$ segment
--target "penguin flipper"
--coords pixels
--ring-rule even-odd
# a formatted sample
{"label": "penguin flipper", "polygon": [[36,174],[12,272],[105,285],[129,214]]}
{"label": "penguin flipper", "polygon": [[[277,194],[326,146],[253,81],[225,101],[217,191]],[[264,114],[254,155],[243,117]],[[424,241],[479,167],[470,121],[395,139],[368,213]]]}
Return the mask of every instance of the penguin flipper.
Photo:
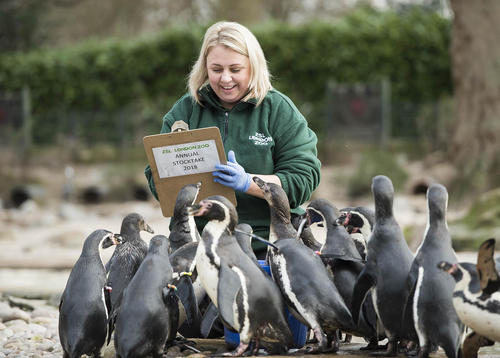
{"label": "penguin flipper", "polygon": [[[417,285],[419,264],[414,263],[411,268],[407,280],[408,291],[409,293],[406,299],[406,301],[403,307],[403,314],[401,324],[402,329],[406,337],[408,337],[414,340],[418,341],[418,337],[415,328],[414,316],[413,307],[414,307],[413,302],[415,297],[415,293]],[[413,268],[417,268],[414,271]]]}
{"label": "penguin flipper", "polygon": [[106,345],[109,345],[111,338],[116,323],[117,315],[118,317],[118,312],[119,311],[115,310],[108,319],[108,326],[107,341]]}
{"label": "penguin flipper", "polygon": [[217,320],[219,313],[219,312],[216,306],[213,302],[210,302],[210,303],[206,310],[202,319],[200,327],[200,331],[201,335],[205,338],[208,338],[213,326],[215,321]]}
{"label": "penguin flipper", "polygon": [[360,310],[366,296],[371,288],[375,285],[376,281],[376,277],[367,270],[368,265],[366,265],[359,275],[355,284],[351,301],[351,314],[355,324],[357,325],[359,320]]}
{"label": "penguin flipper", "polygon": [[478,252],[477,263],[477,271],[479,275],[481,290],[486,294],[490,294],[497,291],[500,287],[500,278],[495,266],[494,253],[495,243],[495,239],[491,238],[483,242],[480,247]]}
{"label": "penguin flipper", "polygon": [[114,311],[112,306],[111,299],[111,287],[107,286],[103,287],[103,292],[105,300],[106,309],[108,313],[108,332],[107,345],[109,345],[111,338],[112,332],[113,332],[117,316],[116,311],[117,313],[116,307]]}
{"label": "penguin flipper", "polygon": [[[241,288],[241,283],[237,274],[229,268],[228,264],[221,263],[219,271],[219,281],[217,290],[217,296],[219,313],[222,320],[232,326],[234,325],[235,321],[233,308],[237,295]],[[235,327],[231,327],[234,331],[238,331]]]}
{"label": "penguin flipper", "polygon": [[180,301],[183,306],[186,313],[186,319],[189,326],[191,326],[195,323],[200,321],[200,314],[192,282],[190,277],[186,275],[182,275],[177,284],[177,289],[176,293]]}

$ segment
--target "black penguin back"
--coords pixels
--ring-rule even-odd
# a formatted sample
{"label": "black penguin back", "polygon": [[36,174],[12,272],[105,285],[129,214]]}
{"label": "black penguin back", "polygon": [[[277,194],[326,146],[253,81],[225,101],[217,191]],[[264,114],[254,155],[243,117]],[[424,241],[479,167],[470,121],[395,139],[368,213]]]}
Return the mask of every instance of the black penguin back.
{"label": "black penguin back", "polygon": [[169,239],[163,235],[156,235],[151,239],[147,254],[134,276],[124,291],[116,321],[115,342],[117,353],[124,357],[133,356],[144,356],[150,354],[154,355],[162,352],[167,339],[170,316],[170,312],[166,307],[168,284],[172,282],[173,273],[169,258]]}
{"label": "black penguin back", "polygon": [[99,253],[100,248],[106,248],[104,241],[112,236],[112,233],[106,230],[96,230],[87,237],[83,245],[82,252],[72,269],[62,295],[59,307],[59,336],[64,352],[70,356],[78,356],[94,353],[103,346],[106,337],[108,312],[103,299],[103,293],[106,277],[104,266]]}
{"label": "black penguin back", "polygon": [[140,233],[141,230],[152,232],[142,216],[136,213],[130,213],[123,219],[120,232],[123,238],[124,242],[116,248],[111,258],[106,266],[108,273],[108,280],[107,284],[112,288],[111,295],[111,302],[113,307],[116,307],[119,303],[120,298],[123,291],[131,280],[148,251],[148,246],[145,241],[141,238]]}

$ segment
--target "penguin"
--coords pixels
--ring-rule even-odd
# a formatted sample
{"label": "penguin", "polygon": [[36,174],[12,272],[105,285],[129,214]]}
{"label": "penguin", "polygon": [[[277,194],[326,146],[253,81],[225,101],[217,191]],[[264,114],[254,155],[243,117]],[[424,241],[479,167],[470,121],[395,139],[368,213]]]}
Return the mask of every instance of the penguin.
{"label": "penguin", "polygon": [[173,216],[171,219],[169,241],[170,239],[170,258],[176,280],[188,280],[183,275],[190,275],[191,277],[190,303],[186,305],[194,317],[194,321],[190,325],[185,324],[186,312],[184,312],[184,305],[179,304],[179,310],[180,314],[179,321],[180,326],[179,331],[184,337],[195,338],[201,337],[200,328],[202,318],[199,305],[200,306],[205,298],[206,294],[197,277],[194,258],[196,254],[197,247],[200,236],[194,218],[187,214],[187,207],[194,204],[201,188],[201,181],[194,184],[188,184],[181,188],[177,196]]}
{"label": "penguin", "polygon": [[218,307],[220,318],[226,327],[240,334],[240,345],[229,355],[236,356],[241,356],[248,347],[251,341],[255,341],[254,351],[258,350],[260,340],[267,342],[279,342],[289,348],[293,345],[293,337],[284,315],[284,304],[279,290],[270,277],[264,274],[241,248],[234,237],[234,232],[238,219],[237,213],[233,204],[223,196],[212,196],[191,207],[190,215],[205,217],[208,221],[202,233],[196,257],[196,267],[201,281],[212,301]]}
{"label": "penguin", "polygon": [[404,318],[404,307],[410,292],[406,284],[411,265],[413,261],[413,255],[405,240],[401,229],[393,216],[393,205],[394,189],[391,181],[387,176],[379,175],[372,179],[372,191],[375,203],[375,223],[367,246],[368,252],[366,264],[357,279],[354,287],[351,305],[351,312],[355,321],[358,321],[363,301],[371,289],[372,298],[377,315],[385,329],[388,340],[387,350],[384,355],[393,356],[398,354],[398,341],[414,335],[414,332],[404,332],[403,327],[413,327],[412,316]]}
{"label": "penguin", "polygon": [[106,339],[108,317],[110,308],[106,304],[106,274],[100,251],[114,245],[120,244],[122,240],[119,235],[115,235],[109,231],[100,229],[93,232],[87,237],[84,243],[81,254],[72,269],[60,300],[59,309],[59,337],[64,354],[63,358],[75,358],[85,354],[101,358],[100,351]]}
{"label": "penguin", "polygon": [[477,357],[477,353],[480,347],[488,345],[493,345],[495,341],[500,341],[500,278],[493,257],[495,239],[489,239],[481,244],[476,265],[469,263],[451,263],[443,260],[437,264],[440,269],[449,273],[455,281],[455,286],[453,292],[453,305],[458,316],[462,322],[473,330],[465,339],[463,343],[463,358]]}
{"label": "penguin", "polygon": [[[335,206],[325,199],[315,199],[306,207],[306,212],[309,223],[321,223],[327,230],[326,240],[320,250],[320,256],[329,271],[336,286],[345,302],[351,302],[355,282],[357,277],[364,267],[364,262],[353,241],[346,229],[338,220],[339,212]],[[363,307],[360,314],[359,322],[354,330],[356,335],[364,337],[370,344],[362,350],[378,348],[378,341],[386,338],[382,335],[377,335],[377,319],[371,298],[367,298],[363,303]],[[345,338],[349,341],[349,337]]]}
{"label": "penguin", "polygon": [[346,227],[348,232],[355,243],[357,248],[363,259],[366,259],[366,249],[367,243],[370,237],[374,222],[375,213],[369,207],[359,206],[351,209],[351,207],[340,209],[340,214],[337,220],[339,223]]}
{"label": "penguin", "polygon": [[[253,177],[253,181],[258,185],[270,207],[271,218],[270,233],[270,241],[276,248],[269,246],[268,251],[268,259],[271,269],[272,276],[278,285],[291,313],[301,322],[311,328],[318,343],[318,347],[308,347],[307,350],[311,353],[325,352],[330,349],[337,352],[339,348],[338,335],[338,328],[351,333],[354,329],[354,323],[348,308],[330,277],[321,259],[315,252],[298,240],[296,231],[291,223],[290,208],[288,199],[285,192],[280,186],[273,183],[267,183],[257,177]],[[333,338],[333,348],[328,347],[330,339]]]}
{"label": "penguin", "polygon": [[173,284],[173,273],[168,254],[169,245],[167,237],[160,235],[156,235],[150,240],[148,252],[132,279],[123,292],[119,313],[116,319],[114,339],[117,358],[144,357],[151,354],[155,358],[163,357],[164,349],[166,342],[175,339],[178,323],[178,306]]}
{"label": "penguin", "polygon": [[119,304],[121,297],[123,291],[134,275],[148,251],[148,247],[145,241],[140,237],[140,231],[143,230],[153,234],[154,232],[139,213],[129,213],[122,221],[120,233],[124,241],[114,252],[112,256],[106,265],[106,271],[108,272],[107,285],[112,288],[111,295],[111,303],[114,311]]}
{"label": "penguin", "polygon": [[171,219],[169,241],[170,239],[170,252],[172,253],[182,246],[190,242],[196,242],[200,240],[200,236],[193,217],[188,215],[186,211],[187,207],[194,204],[195,202],[201,187],[201,182],[194,184],[188,184],[181,188],[177,196],[174,208],[174,212]]}
{"label": "penguin", "polygon": [[408,277],[408,286],[414,294],[409,296],[406,310],[412,313],[415,330],[417,334],[420,348],[418,358],[424,358],[429,357],[429,353],[437,346],[442,346],[448,358],[456,358],[461,356],[460,348],[464,327],[453,307],[452,294],[455,284],[453,278],[441,272],[437,265],[442,259],[453,264],[459,262],[453,249],[450,235],[447,228],[446,217],[448,194],[446,188],[439,184],[432,184],[427,191],[428,221],[422,244],[417,250]]}

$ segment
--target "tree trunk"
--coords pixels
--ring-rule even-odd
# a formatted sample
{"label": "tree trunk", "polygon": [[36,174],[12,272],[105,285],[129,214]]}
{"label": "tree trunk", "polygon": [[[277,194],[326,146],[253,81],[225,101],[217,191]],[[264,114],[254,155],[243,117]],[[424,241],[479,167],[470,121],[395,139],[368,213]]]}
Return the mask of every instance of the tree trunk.
{"label": "tree trunk", "polygon": [[454,15],[451,52],[452,56],[452,70],[454,87],[456,116],[454,129],[452,134],[450,151],[453,160],[465,179],[471,184],[473,189],[483,190],[500,185],[500,37],[500,0],[450,0],[451,5]]}

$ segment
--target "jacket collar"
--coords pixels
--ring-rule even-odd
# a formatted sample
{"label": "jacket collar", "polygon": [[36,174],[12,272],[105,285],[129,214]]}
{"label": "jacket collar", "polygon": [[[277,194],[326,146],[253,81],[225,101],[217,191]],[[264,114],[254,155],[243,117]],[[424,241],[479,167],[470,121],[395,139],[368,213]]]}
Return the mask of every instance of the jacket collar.
{"label": "jacket collar", "polygon": [[[208,107],[215,109],[225,111],[229,111],[224,107],[222,106],[218,97],[210,86],[207,84],[201,88],[198,92],[200,96],[201,102]],[[241,101],[236,104],[230,111],[240,111],[245,109],[251,106],[255,107],[257,100],[254,98],[252,98],[247,101]]]}

